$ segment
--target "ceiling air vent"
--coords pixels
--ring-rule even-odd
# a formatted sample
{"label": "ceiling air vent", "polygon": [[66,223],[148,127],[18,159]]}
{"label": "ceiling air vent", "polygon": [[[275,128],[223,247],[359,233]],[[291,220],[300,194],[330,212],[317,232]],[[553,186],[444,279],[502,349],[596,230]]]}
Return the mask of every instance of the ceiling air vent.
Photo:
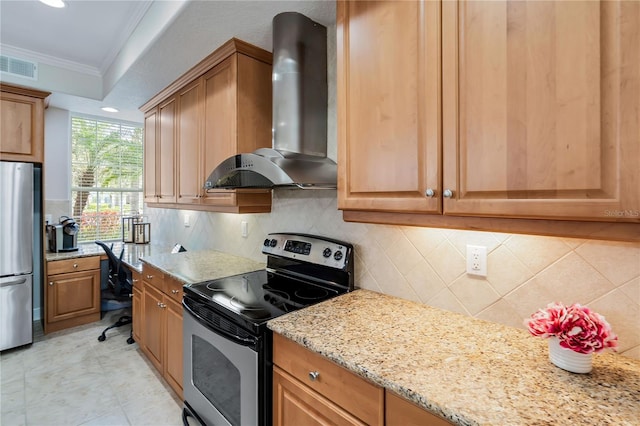
{"label": "ceiling air vent", "polygon": [[37,79],[37,64],[33,62],[28,61],[7,56],[1,54],[0,59],[0,71],[5,72],[12,75],[18,76],[35,80]]}

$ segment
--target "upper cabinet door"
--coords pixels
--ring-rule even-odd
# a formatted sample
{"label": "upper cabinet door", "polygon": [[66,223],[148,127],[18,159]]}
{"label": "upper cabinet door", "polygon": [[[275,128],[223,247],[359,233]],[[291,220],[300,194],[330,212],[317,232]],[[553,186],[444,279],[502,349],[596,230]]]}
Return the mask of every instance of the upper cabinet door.
{"label": "upper cabinet door", "polygon": [[452,189],[453,196],[444,200],[444,214],[615,221],[640,221],[640,1],[585,1],[444,1],[442,8],[444,189]]}
{"label": "upper cabinet door", "polygon": [[157,144],[157,135],[158,115],[156,107],[145,114],[144,125],[144,136],[145,140],[144,147],[144,201],[147,203],[154,203],[158,201],[157,186],[156,178],[157,162],[156,148]]}
{"label": "upper cabinet door", "polygon": [[201,196],[203,183],[200,161],[202,144],[202,80],[198,79],[177,92],[178,103],[177,124],[177,168],[178,186],[177,203],[198,203]]}
{"label": "upper cabinet door", "polygon": [[45,99],[50,93],[27,88],[0,83],[0,160],[40,163],[44,163],[44,121]]}
{"label": "upper cabinet door", "polygon": [[[337,97],[338,119],[338,208],[345,210],[365,210],[419,212],[438,212],[442,209],[439,193],[441,172],[440,115],[440,3],[429,1],[337,1]],[[429,188],[433,191],[433,196],[424,195]]]}
{"label": "upper cabinet door", "polygon": [[164,203],[176,202],[175,167],[175,162],[176,120],[176,98],[174,97],[164,103],[159,105],[158,111],[159,117],[159,133],[157,137],[156,157],[158,157],[157,162],[156,179],[159,186],[159,202]]}
{"label": "upper cabinet door", "polygon": [[[232,55],[217,65],[203,77],[204,95],[204,131],[202,155],[203,171],[202,185],[209,175],[221,162],[238,153],[236,149],[237,135],[237,64],[236,55]],[[236,203],[234,191],[221,190],[205,192],[202,202],[208,204],[226,205],[231,206]]]}

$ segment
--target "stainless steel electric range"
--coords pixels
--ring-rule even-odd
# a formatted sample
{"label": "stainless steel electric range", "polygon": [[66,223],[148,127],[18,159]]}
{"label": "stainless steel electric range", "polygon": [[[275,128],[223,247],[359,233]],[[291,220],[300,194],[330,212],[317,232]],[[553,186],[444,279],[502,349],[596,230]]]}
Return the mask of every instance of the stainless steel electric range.
{"label": "stainless steel electric range", "polygon": [[185,425],[195,423],[211,426],[218,425],[271,425],[272,383],[271,333],[265,324],[271,319],[353,290],[354,270],[353,246],[349,243],[313,235],[289,233],[272,233],[263,241],[262,252],[268,256],[266,269],[185,286],[183,303],[184,311],[184,402],[183,421]]}

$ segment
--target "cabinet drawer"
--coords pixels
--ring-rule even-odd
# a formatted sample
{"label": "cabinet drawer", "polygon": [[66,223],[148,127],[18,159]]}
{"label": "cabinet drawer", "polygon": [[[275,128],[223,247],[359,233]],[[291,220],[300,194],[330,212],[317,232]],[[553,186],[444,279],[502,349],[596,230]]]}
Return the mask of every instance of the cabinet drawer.
{"label": "cabinet drawer", "polygon": [[[298,344],[277,334],[273,334],[273,362],[302,383],[330,400],[366,423],[372,425],[383,425],[384,415],[384,390],[343,368],[323,357],[310,351]],[[312,380],[312,374],[317,376]]]}
{"label": "cabinet drawer", "polygon": [[143,264],[142,276],[142,280],[148,284],[165,293],[164,282],[164,273],[157,269],[147,264]]}
{"label": "cabinet drawer", "polygon": [[165,286],[166,294],[172,299],[179,303],[183,302],[182,301],[183,293],[183,283],[179,281],[172,277],[165,276]]}
{"label": "cabinet drawer", "polygon": [[100,256],[93,256],[91,257],[85,257],[54,261],[47,262],[47,274],[50,275],[91,270],[100,268]]}

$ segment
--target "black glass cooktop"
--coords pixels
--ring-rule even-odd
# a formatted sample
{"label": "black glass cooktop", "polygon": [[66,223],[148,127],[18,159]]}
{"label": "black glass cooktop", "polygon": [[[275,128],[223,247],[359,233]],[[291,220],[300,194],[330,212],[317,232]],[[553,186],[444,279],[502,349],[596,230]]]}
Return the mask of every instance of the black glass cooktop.
{"label": "black glass cooktop", "polygon": [[346,291],[321,285],[289,276],[285,276],[265,270],[260,270],[252,272],[186,286],[185,291],[187,296],[193,294],[201,301],[205,301],[211,307],[222,307],[228,315],[239,317],[246,321],[256,324],[262,323],[279,316],[333,297]]}

